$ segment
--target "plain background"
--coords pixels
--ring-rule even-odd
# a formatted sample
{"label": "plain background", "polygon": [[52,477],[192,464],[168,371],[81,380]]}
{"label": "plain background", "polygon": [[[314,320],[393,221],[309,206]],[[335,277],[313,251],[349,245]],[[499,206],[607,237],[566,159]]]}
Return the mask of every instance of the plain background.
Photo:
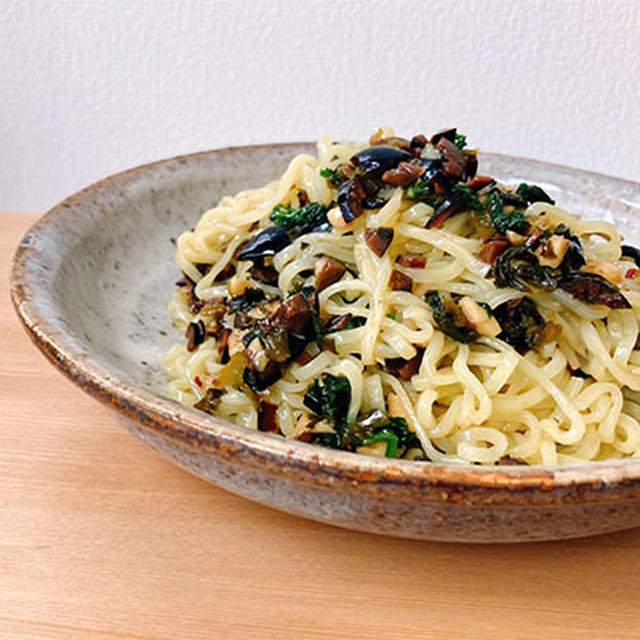
{"label": "plain background", "polygon": [[342,139],[365,139],[378,124],[390,124],[403,136],[456,124],[479,148],[547,160],[634,179],[640,178],[640,2],[636,0],[484,0],[472,1],[272,0],[268,1],[0,0],[0,209],[41,211],[74,191],[106,175],[148,161],[214,147],[275,141],[310,140],[326,133]]}

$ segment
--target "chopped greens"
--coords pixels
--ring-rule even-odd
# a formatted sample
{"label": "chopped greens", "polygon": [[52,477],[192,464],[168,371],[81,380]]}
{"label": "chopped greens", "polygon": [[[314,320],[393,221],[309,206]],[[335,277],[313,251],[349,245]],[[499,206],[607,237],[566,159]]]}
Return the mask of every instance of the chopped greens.
{"label": "chopped greens", "polygon": [[441,331],[455,340],[462,343],[467,343],[474,342],[478,337],[478,333],[474,330],[462,324],[460,319],[454,310],[457,306],[451,298],[444,298],[437,292],[429,295],[428,302],[433,311],[433,318],[438,327]]}
{"label": "chopped greens", "polygon": [[347,426],[347,415],[351,399],[351,387],[348,379],[344,376],[325,373],[320,378],[315,380],[309,388],[303,399],[304,405],[321,418],[327,419],[335,430],[335,434],[322,434],[333,438],[328,438],[327,446],[334,448],[340,448],[342,438]]}
{"label": "chopped greens", "polygon": [[496,190],[488,195],[484,202],[485,209],[488,209],[491,222],[496,231],[503,234],[510,230],[517,232],[522,232],[526,226],[526,222],[523,211],[517,210],[510,213],[506,213],[500,198],[500,195]]}
{"label": "chopped greens", "polygon": [[320,170],[320,175],[328,180],[331,185],[335,187],[339,187],[346,180],[340,174],[337,168],[333,169],[327,167]]}
{"label": "chopped greens", "polygon": [[456,132],[454,142],[455,145],[461,150],[465,148],[467,144],[467,136]]}
{"label": "chopped greens", "polygon": [[537,256],[529,249],[524,246],[515,246],[509,248],[500,254],[493,263],[493,273],[496,287],[511,287],[523,291],[531,291],[535,292],[540,290],[551,291],[557,287],[557,278],[551,270],[540,265]]}
{"label": "chopped greens", "polygon": [[482,210],[483,206],[477,195],[473,192],[469,186],[461,183],[458,183],[453,186],[453,192],[463,199],[463,209],[469,209],[478,211]]}
{"label": "chopped greens", "polygon": [[302,235],[310,232],[315,228],[323,224],[328,222],[326,216],[327,210],[326,206],[316,202],[312,202],[304,206],[296,209],[290,206],[281,204],[275,206],[269,217],[272,222],[278,227],[287,232],[290,238],[294,239]]}
{"label": "chopped greens", "polygon": [[406,197],[410,199],[416,200],[420,200],[427,196],[431,194],[431,186],[429,182],[424,180],[418,180],[407,188],[405,192]]}
{"label": "chopped greens", "polygon": [[376,410],[356,423],[351,430],[351,446],[354,447],[386,441],[387,445],[385,456],[391,458],[395,457],[399,449],[406,449],[421,446],[417,437],[409,428],[406,420],[401,417],[388,417],[382,411]]}

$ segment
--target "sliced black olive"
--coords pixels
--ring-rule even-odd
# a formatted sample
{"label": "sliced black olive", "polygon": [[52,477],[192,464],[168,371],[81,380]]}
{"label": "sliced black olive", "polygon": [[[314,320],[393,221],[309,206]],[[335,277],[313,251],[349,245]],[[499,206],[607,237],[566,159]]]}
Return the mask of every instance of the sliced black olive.
{"label": "sliced black olive", "polygon": [[622,253],[622,257],[627,257],[633,259],[636,265],[640,267],[640,250],[632,246],[628,245],[622,245],[621,247]]}
{"label": "sliced black olive", "polygon": [[450,197],[445,200],[434,212],[427,222],[426,227],[428,229],[437,228],[447,220],[450,216],[464,209],[465,201],[463,195],[459,192],[454,192]]}
{"label": "sliced black olive", "polygon": [[361,170],[364,176],[371,177],[379,177],[386,171],[396,167],[402,161],[407,161],[413,158],[413,154],[399,148],[387,145],[379,145],[366,148],[358,152],[352,156],[351,161],[355,166]]}
{"label": "sliced black olive", "polygon": [[425,147],[427,143],[427,137],[422,134],[418,134],[413,136],[410,142],[410,147],[413,149],[421,149]]}
{"label": "sliced black olive", "polygon": [[476,175],[478,167],[478,162],[477,153],[474,151],[468,151],[466,149],[463,153],[465,161],[464,178],[465,181],[468,181],[474,178]]}
{"label": "sliced black olive", "polygon": [[449,139],[445,137],[441,137],[436,146],[441,151],[443,158],[443,173],[448,177],[454,181],[461,179],[465,171],[465,157],[462,151]]}
{"label": "sliced black olive", "polygon": [[519,208],[526,208],[527,204],[525,200],[515,193],[507,191],[505,192],[500,191],[499,196],[501,201],[504,206],[513,206]]}
{"label": "sliced black olive", "polygon": [[227,301],[227,306],[230,311],[238,313],[246,313],[258,303],[265,299],[265,294],[262,289],[254,288],[248,288],[243,295],[233,297]]}
{"label": "sliced black olive", "polygon": [[247,385],[252,391],[257,392],[263,391],[269,386],[276,382],[282,375],[280,365],[274,361],[270,361],[262,373],[247,367],[243,370],[243,383]]}
{"label": "sliced black olive", "polygon": [[322,223],[311,229],[310,233],[328,232],[332,231],[333,228],[330,222],[327,221]]}
{"label": "sliced black olive", "polygon": [[386,204],[388,200],[383,198],[377,197],[372,196],[364,199],[362,203],[363,208],[368,209],[378,209],[382,207]]}
{"label": "sliced black olive", "polygon": [[435,146],[443,137],[453,143],[455,141],[457,130],[457,128],[448,128],[440,130],[432,135],[430,142]]}
{"label": "sliced black olive", "polygon": [[545,202],[554,205],[555,201],[542,189],[538,186],[525,183],[521,183],[516,190],[516,194],[521,197],[529,203],[538,202]]}
{"label": "sliced black olive", "polygon": [[421,177],[422,180],[430,180],[442,172],[443,167],[443,163],[441,158],[429,158],[421,161],[420,166],[422,166],[425,170]]}
{"label": "sliced black olive", "polygon": [[338,192],[337,197],[337,201],[343,218],[347,223],[352,221],[363,213],[363,200],[367,195],[362,183],[358,177],[354,178],[343,183]]}
{"label": "sliced black olive", "polygon": [[603,305],[613,309],[628,309],[632,306],[625,297],[610,284],[608,280],[598,274],[578,271],[568,273],[559,279],[558,286],[575,298],[589,304]]}
{"label": "sliced black olive", "polygon": [[259,233],[245,244],[237,255],[237,260],[252,260],[252,261],[276,254],[291,243],[290,238],[284,230],[276,226],[270,226]]}
{"label": "sliced black olive", "polygon": [[198,320],[196,323],[192,322],[188,325],[184,336],[187,338],[187,350],[191,352],[195,350],[197,346],[204,342],[205,334],[205,326],[203,320]]}

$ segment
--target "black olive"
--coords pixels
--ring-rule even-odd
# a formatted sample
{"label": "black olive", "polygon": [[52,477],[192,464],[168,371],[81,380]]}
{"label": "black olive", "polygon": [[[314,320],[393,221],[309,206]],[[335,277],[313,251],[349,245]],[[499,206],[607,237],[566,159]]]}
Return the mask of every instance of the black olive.
{"label": "black olive", "polygon": [[579,271],[574,271],[566,274],[559,280],[558,286],[575,298],[589,304],[603,305],[613,309],[624,309],[631,308],[631,305],[625,297],[610,284],[608,280],[598,274]]}
{"label": "black olive", "polygon": [[507,191],[505,192],[498,192],[499,194],[500,200],[504,206],[512,206],[523,209],[527,207],[527,202],[519,196],[512,192]]}
{"label": "black olive", "polygon": [[433,134],[430,141],[432,145],[436,145],[440,139],[444,138],[452,142],[455,142],[457,128],[453,128],[443,129]]}
{"label": "black olive", "polygon": [[636,265],[640,267],[640,250],[632,246],[628,245],[622,245],[621,247],[622,253],[622,257],[627,257],[633,259]]}
{"label": "black olive", "polygon": [[372,197],[366,198],[362,201],[363,208],[368,209],[378,209],[382,207],[386,204],[388,200],[378,197]]}
{"label": "black olive", "polygon": [[230,311],[237,313],[246,313],[254,307],[258,303],[266,298],[263,290],[255,288],[248,288],[242,295],[236,296],[228,300],[226,304]]}
{"label": "black olive", "polygon": [[366,148],[358,152],[352,156],[351,162],[362,171],[363,175],[370,177],[377,177],[382,175],[386,171],[395,167],[402,161],[407,161],[413,158],[413,154],[399,148],[387,145],[379,145]]}
{"label": "black olive", "polygon": [[203,320],[199,320],[196,323],[192,322],[188,325],[184,336],[187,338],[187,350],[190,352],[195,350],[198,345],[204,343],[205,333],[205,326]]}
{"label": "black olive", "polygon": [[291,243],[290,238],[284,230],[276,226],[271,226],[258,233],[255,237],[248,241],[237,255],[237,260],[255,260],[276,254]]}
{"label": "black olive", "polygon": [[478,167],[478,161],[477,154],[474,152],[468,151],[463,152],[465,160],[464,179],[466,181],[473,179],[476,175]]}
{"label": "black olive", "polygon": [[320,224],[311,229],[310,233],[329,232],[331,232],[333,228],[330,222],[327,221]]}
{"label": "black olive", "polygon": [[422,180],[430,180],[442,172],[443,167],[443,163],[441,158],[429,158],[421,161],[420,166],[425,170],[421,177]]}
{"label": "black olive", "polygon": [[465,201],[463,196],[460,192],[456,193],[454,192],[451,196],[444,200],[428,220],[426,226],[427,229],[437,228],[447,220],[452,215],[463,209],[465,205]]}
{"label": "black olive", "polygon": [[352,221],[363,213],[363,206],[362,201],[367,195],[363,186],[359,178],[356,177],[343,183],[339,189],[337,195],[337,201],[344,221],[348,223]]}

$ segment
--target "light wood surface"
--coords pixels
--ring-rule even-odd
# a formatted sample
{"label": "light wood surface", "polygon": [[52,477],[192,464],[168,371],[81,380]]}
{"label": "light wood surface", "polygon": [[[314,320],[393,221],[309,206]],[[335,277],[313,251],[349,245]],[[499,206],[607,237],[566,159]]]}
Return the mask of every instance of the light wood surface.
{"label": "light wood surface", "polygon": [[0,213],[0,639],[145,639],[272,638],[507,639],[640,639],[640,530],[561,543],[485,546],[420,543],[351,532],[289,516],[226,493],[178,469],[127,433],[107,411],[56,372],[29,342],[15,317],[8,295],[8,266],[14,248],[35,215]]}

